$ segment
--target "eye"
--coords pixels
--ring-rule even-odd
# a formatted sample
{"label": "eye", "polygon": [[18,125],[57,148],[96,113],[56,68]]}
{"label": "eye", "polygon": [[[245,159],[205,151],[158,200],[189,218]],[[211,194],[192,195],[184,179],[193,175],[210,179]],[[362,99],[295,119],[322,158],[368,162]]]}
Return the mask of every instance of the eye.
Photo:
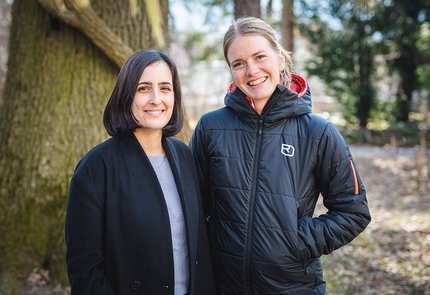
{"label": "eye", "polygon": [[149,89],[151,88],[147,85],[139,85],[137,89],[137,92],[143,92],[151,90]]}
{"label": "eye", "polygon": [[163,86],[160,88],[162,91],[169,92],[172,90],[171,87],[167,86]]}
{"label": "eye", "polygon": [[242,68],[246,65],[245,64],[244,62],[235,62],[231,64],[231,68],[237,70]]}
{"label": "eye", "polygon": [[256,60],[261,60],[265,58],[267,56],[265,55],[261,54],[256,56]]}

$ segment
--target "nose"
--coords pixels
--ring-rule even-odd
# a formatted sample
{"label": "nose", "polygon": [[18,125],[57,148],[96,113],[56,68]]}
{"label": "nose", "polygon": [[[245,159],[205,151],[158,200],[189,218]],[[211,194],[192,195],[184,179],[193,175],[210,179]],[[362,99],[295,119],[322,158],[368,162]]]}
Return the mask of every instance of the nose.
{"label": "nose", "polygon": [[248,62],[246,66],[246,75],[248,76],[252,76],[256,74],[257,72],[258,74],[259,69],[257,65],[251,62]]}
{"label": "nose", "polygon": [[159,104],[161,101],[160,96],[160,92],[159,94],[158,90],[154,90],[153,92],[152,90],[150,102],[152,104]]}

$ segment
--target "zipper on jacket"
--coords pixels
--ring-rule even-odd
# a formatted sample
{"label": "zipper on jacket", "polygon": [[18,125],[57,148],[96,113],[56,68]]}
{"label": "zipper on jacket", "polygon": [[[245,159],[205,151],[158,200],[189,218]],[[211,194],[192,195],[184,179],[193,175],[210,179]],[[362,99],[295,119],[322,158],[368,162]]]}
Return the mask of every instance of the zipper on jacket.
{"label": "zipper on jacket", "polygon": [[263,117],[259,116],[258,120],[257,129],[257,135],[256,142],[255,155],[252,174],[251,191],[250,195],[249,212],[248,224],[247,229],[247,233],[245,259],[245,282],[247,290],[246,294],[252,294],[252,289],[250,277],[250,271],[249,269],[252,240],[253,225],[254,211],[255,202],[258,170],[260,154],[260,149],[262,138],[263,121]]}

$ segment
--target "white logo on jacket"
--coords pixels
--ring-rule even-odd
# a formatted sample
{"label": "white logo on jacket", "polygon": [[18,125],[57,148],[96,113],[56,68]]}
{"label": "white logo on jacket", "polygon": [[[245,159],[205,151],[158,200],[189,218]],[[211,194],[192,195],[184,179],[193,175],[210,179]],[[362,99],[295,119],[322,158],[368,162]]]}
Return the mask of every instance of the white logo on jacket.
{"label": "white logo on jacket", "polygon": [[295,150],[295,148],[291,145],[286,144],[282,144],[281,149],[281,153],[284,155],[289,157],[293,157]]}

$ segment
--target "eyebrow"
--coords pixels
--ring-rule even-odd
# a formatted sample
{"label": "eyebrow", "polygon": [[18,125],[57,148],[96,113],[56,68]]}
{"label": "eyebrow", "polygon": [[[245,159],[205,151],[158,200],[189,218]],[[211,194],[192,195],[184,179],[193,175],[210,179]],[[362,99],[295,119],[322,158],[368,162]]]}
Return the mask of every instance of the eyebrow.
{"label": "eyebrow", "polygon": [[[145,81],[143,82],[139,82],[138,85],[151,85],[154,83],[150,82],[145,82]],[[158,85],[172,85],[172,83],[167,81],[162,82],[158,83]]]}

